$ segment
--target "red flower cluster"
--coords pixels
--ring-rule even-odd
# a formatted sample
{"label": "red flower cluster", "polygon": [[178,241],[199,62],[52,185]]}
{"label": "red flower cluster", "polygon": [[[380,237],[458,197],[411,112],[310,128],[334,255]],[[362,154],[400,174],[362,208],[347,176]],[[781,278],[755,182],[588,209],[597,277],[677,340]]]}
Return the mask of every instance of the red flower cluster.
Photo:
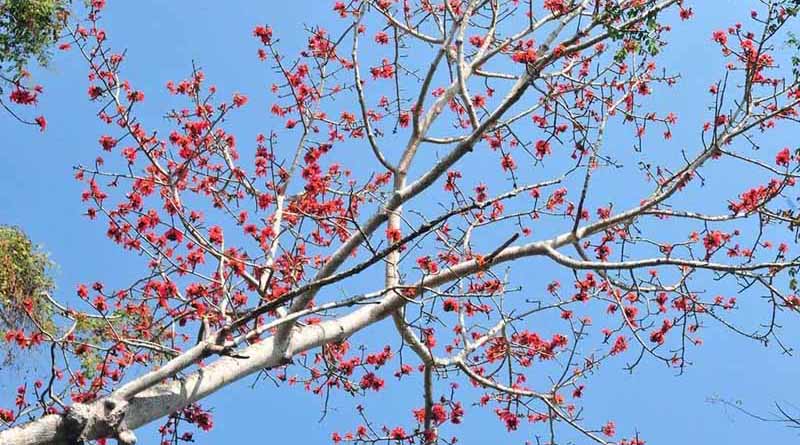
{"label": "red flower cluster", "polygon": [[191,404],[183,409],[182,412],[184,419],[189,423],[194,424],[199,428],[205,431],[210,431],[213,427],[213,420],[210,412],[205,410],[198,404]]}
{"label": "red flower cluster", "polygon": [[259,38],[264,45],[268,45],[271,43],[273,32],[271,27],[267,26],[258,26],[254,29],[253,34],[254,36]]}
{"label": "red flower cluster", "polygon": [[726,242],[730,239],[730,235],[723,232],[716,230],[714,230],[709,232],[704,236],[703,241],[704,247],[706,248],[707,254],[709,254],[720,247]]}
{"label": "red flower cluster", "polygon": [[738,202],[731,202],[728,207],[734,214],[744,214],[755,211],[762,205],[778,194],[781,188],[781,184],[776,180],[772,180],[767,186],[761,186],[753,188],[741,194]]}
{"label": "red flower cluster", "polygon": [[10,93],[9,98],[12,102],[22,105],[35,105],[38,100],[38,96],[35,92],[28,89],[17,87]]}
{"label": "red flower cluster", "polygon": [[775,163],[780,166],[788,167],[791,160],[791,155],[790,151],[788,147],[786,147],[777,154],[775,159]]}
{"label": "red flower cluster", "polygon": [[385,383],[384,380],[378,377],[374,373],[370,372],[364,375],[360,381],[359,386],[363,389],[371,389],[374,391],[378,391],[383,388]]}
{"label": "red flower cluster", "polygon": [[616,355],[621,353],[628,349],[628,343],[626,337],[619,335],[615,341],[610,352],[611,355]]}
{"label": "red flower cluster", "polygon": [[609,437],[613,437],[616,433],[616,427],[614,422],[613,421],[609,421],[603,426],[601,430],[603,434]]}
{"label": "red flower cluster", "polygon": [[370,72],[373,79],[390,79],[394,77],[395,71],[394,65],[388,59],[384,58],[379,66],[370,68]]}
{"label": "red flower cluster", "polygon": [[[440,404],[434,404],[431,408],[431,419],[435,424],[440,425],[444,423],[448,420],[449,416],[447,411],[444,405]],[[413,414],[417,421],[421,423],[425,422],[425,408],[413,409]]]}
{"label": "red flower cluster", "polygon": [[0,408],[0,421],[2,421],[6,423],[10,423],[14,421],[15,420],[15,416],[13,411],[8,409],[4,409]]}
{"label": "red flower cluster", "polygon": [[550,11],[555,14],[562,14],[566,12],[567,8],[566,4],[565,4],[564,0],[544,0],[544,8]]}
{"label": "red flower cluster", "polygon": [[665,319],[662,324],[661,328],[655,331],[651,332],[650,337],[650,341],[656,343],[660,345],[664,343],[665,339],[665,336],[668,332],[673,326],[673,322],[671,320]]}
{"label": "red flower cluster", "polygon": [[424,272],[428,274],[434,274],[438,273],[439,268],[437,263],[429,256],[423,256],[418,258],[417,258],[416,262],[420,269]]}

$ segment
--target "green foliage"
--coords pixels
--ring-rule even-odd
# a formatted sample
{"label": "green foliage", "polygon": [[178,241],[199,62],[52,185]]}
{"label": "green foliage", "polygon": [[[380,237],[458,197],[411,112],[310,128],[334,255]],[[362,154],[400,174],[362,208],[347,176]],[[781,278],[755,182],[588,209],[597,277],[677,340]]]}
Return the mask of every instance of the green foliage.
{"label": "green foliage", "polygon": [[790,32],[787,44],[794,52],[791,58],[792,70],[795,79],[800,79],[800,38],[794,33]]}
{"label": "green foliage", "polygon": [[635,7],[623,9],[618,3],[609,3],[604,12],[603,23],[612,41],[627,41],[628,45],[621,46],[615,54],[614,58],[616,62],[621,63],[629,53],[647,54],[655,57],[660,51],[663,43],[660,39],[660,26],[657,20],[658,15],[654,13],[648,14],[643,22],[637,23],[633,29],[619,27],[620,24],[639,16],[652,6],[648,3]]}
{"label": "green foliage", "polygon": [[34,60],[43,65],[47,63],[50,55],[50,49],[58,39],[65,25],[68,14],[67,6],[70,0],[0,0],[0,75],[10,74],[14,78],[20,75],[29,61]]}
{"label": "green foliage", "polygon": [[45,329],[51,329],[53,325],[52,318],[52,307],[47,301],[43,293],[53,291],[54,283],[50,275],[53,265],[47,254],[43,252],[20,230],[14,227],[0,226],[0,334],[12,330],[30,330],[36,324]]}

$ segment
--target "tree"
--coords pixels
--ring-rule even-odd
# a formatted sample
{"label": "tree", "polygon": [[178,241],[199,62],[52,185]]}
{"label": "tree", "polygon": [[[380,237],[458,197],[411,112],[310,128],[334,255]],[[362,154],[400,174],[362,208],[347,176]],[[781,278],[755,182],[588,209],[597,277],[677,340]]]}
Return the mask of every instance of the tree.
{"label": "tree", "polygon": [[[69,13],[67,0],[1,0],[0,5],[0,95],[4,95],[6,89],[10,90],[9,99],[14,105],[34,105],[43,89],[38,85],[28,85],[26,81],[29,76],[27,66],[33,59],[43,66],[48,63],[51,49],[59,39],[67,20]],[[40,116],[32,121],[28,121],[19,116],[7,103],[0,99],[0,105],[12,116],[21,122],[39,126],[43,131],[46,125],[44,118]]]}
{"label": "tree", "polygon": [[[23,73],[30,59],[34,59],[41,64],[46,64],[49,58],[49,49],[59,38],[68,14],[66,2],[54,0],[35,0],[31,1],[5,0],[0,4],[0,61],[4,72],[11,73],[14,78]],[[3,78],[12,82],[13,79]]]}
{"label": "tree", "polygon": [[[478,400],[512,431],[525,421],[541,423],[549,435],[577,433],[599,443],[642,444],[638,435],[616,440],[616,422],[590,426],[581,419],[581,396],[597,367],[622,360],[632,370],[643,360],[656,360],[682,371],[705,329],[715,324],[756,341],[782,345],[779,326],[798,314],[794,233],[799,216],[788,205],[800,166],[800,156],[794,148],[764,144],[766,136],[786,138],[796,126],[800,94],[795,41],[789,33],[799,2],[767,0],[748,23],[708,32],[727,60],[708,95],[709,114],[694,145],[681,150],[669,144],[678,116],[658,108],[649,97],[678,84],[678,76],[659,67],[659,52],[681,20],[691,20],[692,8],[676,0],[518,2],[494,0],[396,2],[391,0],[334,2],[341,30],[310,29],[307,47],[295,58],[285,55],[269,26],[255,27],[259,56],[275,70],[273,114],[282,117],[285,129],[257,137],[254,150],[244,146],[224,128],[248,106],[245,94],[221,99],[197,67],[186,80],[167,83],[167,90],[186,102],[185,108],[169,111],[166,139],[139,114],[145,93],[123,77],[124,53],[111,49],[100,19],[106,2],[95,0],[87,20],[71,28],[72,44],[87,61],[90,72],[88,94],[110,131],[99,138],[102,156],[75,174],[87,186],[83,196],[88,218],[106,220],[109,238],[149,261],[140,281],[113,291],[100,282],[76,288],[83,310],[45,299],[60,321],[14,334],[21,349],[48,345],[56,353],[44,381],[20,388],[15,409],[0,411],[10,428],[0,432],[0,444],[76,443],[105,438],[133,444],[135,428],[163,418],[166,442],[192,439],[178,429],[188,422],[204,430],[212,426],[211,417],[197,402],[237,380],[265,369],[279,381],[297,382],[316,394],[380,392],[394,374],[401,384],[419,373],[424,384],[415,418],[384,426],[342,426],[331,441],[450,443],[468,401],[442,382],[465,382],[478,387]],[[749,183],[728,192],[728,203],[697,199],[731,164],[750,172]],[[376,347],[354,335],[389,319],[397,334]],[[737,313],[762,310],[769,314],[766,328],[739,327]],[[538,286],[522,297],[516,284],[533,269]],[[744,294],[767,296],[763,301],[722,296],[737,285]],[[630,136],[629,147],[607,143],[611,132]],[[362,292],[381,268],[382,286]]]}
{"label": "tree", "polygon": [[[50,305],[43,301],[53,289],[53,281],[49,274],[52,264],[47,255],[40,251],[23,232],[16,228],[0,226],[0,328],[5,333],[19,333],[38,330],[37,326],[53,329]],[[14,358],[10,352],[4,363],[9,364]]]}

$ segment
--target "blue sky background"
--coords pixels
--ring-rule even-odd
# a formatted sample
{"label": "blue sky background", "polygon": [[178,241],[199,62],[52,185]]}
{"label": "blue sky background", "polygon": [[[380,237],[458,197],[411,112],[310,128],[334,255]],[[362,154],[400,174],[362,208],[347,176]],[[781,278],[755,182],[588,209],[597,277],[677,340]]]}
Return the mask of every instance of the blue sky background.
{"label": "blue sky background", "polygon": [[[55,56],[51,68],[35,71],[35,77],[47,89],[36,112],[47,115],[50,127],[43,135],[0,114],[3,142],[0,152],[0,224],[19,225],[60,264],[56,275],[61,298],[70,298],[77,283],[100,280],[118,287],[139,276],[141,262],[106,239],[103,223],[91,223],[82,215],[81,184],[72,179],[72,165],[91,162],[98,153],[97,140],[106,130],[95,118],[96,106],[86,100],[86,67],[75,52]],[[175,104],[162,87],[168,80],[185,78],[194,60],[226,97],[235,90],[248,94],[251,102],[244,112],[237,113],[234,129],[241,144],[252,144],[256,134],[280,125],[268,116],[269,86],[275,79],[266,65],[257,61],[251,30],[257,24],[270,24],[288,50],[305,46],[304,25],[331,26],[336,19],[329,1],[296,0],[292,2],[140,0],[110,2],[104,22],[116,47],[127,47],[126,77],[144,90],[147,98],[138,115],[159,126],[163,112]],[[762,413],[771,412],[774,401],[800,404],[798,357],[784,357],[776,347],[767,348],[715,328],[704,334],[705,346],[693,353],[693,363],[683,375],[649,360],[630,375],[622,371],[623,361],[609,361],[590,383],[586,394],[587,417],[598,425],[614,418],[624,438],[639,430],[649,444],[752,443],[796,443],[798,432],[754,420],[705,400],[713,396],[743,401],[746,408]],[[263,381],[251,389],[251,377],[212,396],[205,404],[214,408],[215,430],[198,436],[200,444],[330,443],[330,432],[353,429],[358,423],[352,402],[343,397],[333,398],[327,418],[320,423],[322,400],[297,388],[275,389],[271,383]],[[720,74],[719,48],[710,43],[710,32],[746,18],[755,1],[694,0],[695,19],[680,24],[673,13],[670,19],[676,26],[660,64],[683,74],[678,88],[656,94],[653,100],[681,116],[671,144],[688,148],[696,146],[699,125],[707,118],[707,87]],[[521,443],[545,432],[544,427],[524,425],[515,433],[507,436],[503,426],[486,410],[467,406],[464,425],[443,430],[443,435],[458,434],[462,444]],[[388,390],[363,401],[375,423],[411,425],[411,409],[421,405],[420,381],[414,379],[395,385],[387,378]],[[748,172],[722,169],[715,178],[718,188],[699,191],[695,198],[725,203],[727,188],[744,189]],[[10,369],[0,373],[0,403],[9,400],[18,380]],[[622,181],[598,181],[598,195],[630,196]],[[139,434],[141,444],[158,443],[153,427]],[[630,133],[611,133],[608,144],[629,143]],[[796,130],[780,134],[793,140],[774,140],[776,147],[795,142],[800,134]],[[784,330],[785,338],[793,341],[800,331],[789,323]],[[738,316],[755,324],[762,314],[746,313]],[[385,331],[385,324],[361,334],[372,337]]]}

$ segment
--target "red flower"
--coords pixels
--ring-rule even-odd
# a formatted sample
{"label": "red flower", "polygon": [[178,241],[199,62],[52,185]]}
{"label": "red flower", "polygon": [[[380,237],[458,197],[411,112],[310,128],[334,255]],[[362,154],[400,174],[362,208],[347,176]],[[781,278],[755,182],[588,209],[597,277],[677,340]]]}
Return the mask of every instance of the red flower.
{"label": "red flower", "polygon": [[384,386],[384,380],[378,377],[374,373],[370,372],[363,376],[359,384],[362,389],[371,389],[375,391],[381,390]]}
{"label": "red flower", "polygon": [[517,429],[519,425],[519,418],[513,413],[508,410],[503,410],[497,409],[496,413],[500,419],[504,422],[508,431],[513,431]]}
{"label": "red flower", "polygon": [[434,348],[436,345],[436,339],[434,330],[431,328],[423,329],[422,336],[422,343],[430,349]]}
{"label": "red flower", "polygon": [[137,151],[135,147],[127,147],[122,150],[122,154],[128,161],[131,165],[135,161],[137,153]]}
{"label": "red flower", "polygon": [[99,311],[104,312],[108,310],[108,306],[104,297],[99,295],[93,300],[93,304],[95,308]]}
{"label": "red flower", "polygon": [[451,170],[447,172],[447,179],[444,188],[445,191],[449,191],[451,192],[455,190],[456,186],[456,179],[463,177],[460,172]]}
{"label": "red flower", "polygon": [[537,55],[536,50],[532,48],[527,48],[529,49],[516,51],[512,56],[512,61],[519,63],[532,63],[536,61]]}
{"label": "red flower", "polygon": [[261,40],[264,45],[267,45],[271,43],[272,35],[272,31],[271,27],[258,26],[253,30],[253,35],[257,37]]}
{"label": "red flower", "polygon": [[15,418],[14,413],[12,410],[4,409],[0,409],[0,419],[4,422],[9,423],[13,422]]}
{"label": "red flower", "polygon": [[445,312],[449,312],[458,311],[459,307],[459,305],[458,301],[454,298],[448,298],[444,300],[443,305],[443,309]]}
{"label": "red flower", "polygon": [[337,1],[334,5],[333,10],[338,12],[340,17],[343,18],[347,17],[347,13],[345,4],[341,1]]}
{"label": "red flower", "polygon": [[673,325],[670,320],[664,320],[662,326],[659,330],[652,332],[650,336],[650,341],[655,343],[662,344],[664,343],[666,333],[671,329]]}
{"label": "red flower", "polygon": [[403,128],[407,128],[410,122],[410,114],[407,112],[402,112],[399,117],[399,125]]}
{"label": "red flower", "polygon": [[411,365],[407,364],[403,364],[400,369],[396,372],[394,374],[395,377],[399,378],[404,375],[409,375],[413,371],[413,367]]}
{"label": "red flower", "polygon": [[179,243],[181,243],[183,239],[183,235],[181,232],[174,228],[170,228],[164,235],[167,240],[172,241]]}
{"label": "red flower", "polygon": [[790,149],[786,147],[777,154],[775,159],[775,163],[780,166],[788,167],[791,159]]}
{"label": "red flower", "polygon": [[616,355],[620,353],[625,351],[628,347],[627,339],[623,336],[618,336],[611,350],[610,355]]}
{"label": "red flower", "polygon": [[389,38],[387,33],[381,31],[376,34],[374,38],[375,42],[379,44],[384,45],[389,43]]}
{"label": "red flower", "polygon": [[132,91],[128,93],[127,97],[129,101],[134,102],[140,102],[144,100],[144,93],[140,91]]}
{"label": "red flower", "polygon": [[513,159],[510,154],[504,154],[501,160],[501,166],[504,171],[508,171],[510,170],[512,171],[516,169],[516,165],[514,160]]}
{"label": "red flower", "polygon": [[548,199],[545,207],[549,210],[553,210],[558,206],[564,203],[567,192],[567,188],[561,188],[554,191],[552,195]]}
{"label": "red flower", "polygon": [[595,246],[596,258],[602,261],[607,261],[608,258],[611,253],[611,247],[604,243],[596,247]]}
{"label": "red flower", "polygon": [[193,404],[183,409],[183,414],[187,422],[197,425],[201,430],[208,431],[213,428],[213,421],[210,412],[205,411],[197,404]]}
{"label": "red flower", "polygon": [[390,79],[394,77],[394,67],[388,59],[384,58],[380,66],[369,68],[374,80],[379,78],[386,79]]}
{"label": "red flower", "polygon": [[724,242],[728,240],[729,235],[717,230],[707,233],[703,240],[704,246],[709,253],[714,250],[720,247]]}
{"label": "red flower", "polygon": [[[431,417],[434,422],[439,425],[443,424],[449,417],[447,412],[445,408],[442,404],[434,404],[431,409]],[[421,424],[425,419],[425,408],[421,408],[414,411],[414,415]]]}
{"label": "red flower", "polygon": [[399,426],[390,431],[390,438],[394,440],[401,440],[405,438],[406,437],[406,433],[404,429],[403,428]]}
{"label": "red flower", "polygon": [[91,100],[94,100],[103,95],[104,91],[102,87],[94,85],[89,87],[88,92],[89,96]]}
{"label": "red flower", "polygon": [[274,196],[271,194],[267,193],[263,193],[258,196],[258,207],[261,209],[265,209],[271,205],[274,201]]}
{"label": "red flower", "polygon": [[105,135],[99,139],[99,142],[105,151],[109,151],[116,146],[117,142],[115,138],[111,136]]}
{"label": "red flower", "polygon": [[542,140],[538,140],[535,144],[536,155],[539,159],[543,159],[547,155],[551,154],[551,147],[548,141]]}
{"label": "red flower", "polygon": [[379,353],[369,354],[365,360],[367,364],[376,366],[376,369],[381,366],[385,365],[387,361],[391,359],[393,356],[390,346],[385,346],[383,350]]}
{"label": "red flower", "polygon": [[36,104],[37,100],[37,94],[30,90],[18,87],[11,92],[9,97],[12,102],[23,105],[32,105]]}
{"label": "red flower", "polygon": [[245,105],[248,101],[248,97],[238,93],[235,93],[233,98],[233,102],[236,107],[240,107]]}
{"label": "red flower", "polygon": [[46,128],[47,124],[47,122],[44,116],[39,116],[35,118],[35,122],[39,127],[41,132],[44,132]]}
{"label": "red flower", "polygon": [[565,3],[564,5],[564,0],[544,0],[544,8],[549,10],[555,14],[563,14],[567,9]]}
{"label": "red flower", "polygon": [[416,261],[419,267],[425,272],[429,274],[434,274],[438,272],[438,267],[437,263],[432,260],[430,256],[418,257]]}
{"label": "red flower", "polygon": [[393,243],[399,242],[402,238],[402,233],[400,229],[396,227],[391,227],[393,228],[387,228],[386,231],[387,240]]}
{"label": "red flower", "polygon": [[483,44],[485,39],[482,36],[478,35],[474,35],[469,38],[469,43],[476,47],[481,47]]}
{"label": "red flower", "polygon": [[218,226],[214,226],[209,229],[209,240],[213,243],[218,245],[222,245],[223,241],[223,234],[222,229]]}
{"label": "red flower", "polygon": [[723,46],[727,44],[727,36],[725,32],[721,30],[717,30],[712,33],[712,40],[715,41]]}
{"label": "red flower", "polygon": [[606,425],[603,426],[601,432],[605,435],[609,437],[613,437],[616,433],[615,423],[613,421],[609,421]]}
{"label": "red flower", "polygon": [[482,183],[475,187],[476,199],[477,202],[481,202],[485,201],[488,197],[487,193],[487,189],[486,185]]}

